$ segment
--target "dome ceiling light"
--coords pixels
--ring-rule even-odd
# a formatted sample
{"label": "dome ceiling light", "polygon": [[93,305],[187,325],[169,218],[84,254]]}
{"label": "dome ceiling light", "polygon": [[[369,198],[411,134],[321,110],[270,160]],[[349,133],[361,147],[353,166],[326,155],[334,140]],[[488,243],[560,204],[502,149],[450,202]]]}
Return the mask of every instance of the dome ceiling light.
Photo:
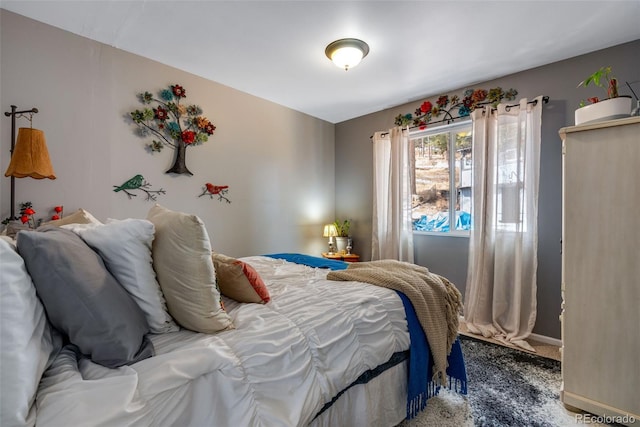
{"label": "dome ceiling light", "polygon": [[369,46],[362,40],[351,38],[347,38],[343,39],[337,40],[328,45],[325,50],[326,55],[337,67],[344,68],[346,72],[351,68],[355,67],[369,52]]}

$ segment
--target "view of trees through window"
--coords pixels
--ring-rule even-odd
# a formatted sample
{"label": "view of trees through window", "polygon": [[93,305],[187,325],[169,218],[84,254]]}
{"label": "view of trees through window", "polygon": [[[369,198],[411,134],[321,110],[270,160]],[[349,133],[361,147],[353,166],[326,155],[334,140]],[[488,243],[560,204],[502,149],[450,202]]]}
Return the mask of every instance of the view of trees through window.
{"label": "view of trees through window", "polygon": [[448,126],[444,129],[437,129],[420,131],[411,135],[411,141],[413,145],[412,208],[413,230],[443,232],[471,230],[472,136],[470,123],[460,125]]}

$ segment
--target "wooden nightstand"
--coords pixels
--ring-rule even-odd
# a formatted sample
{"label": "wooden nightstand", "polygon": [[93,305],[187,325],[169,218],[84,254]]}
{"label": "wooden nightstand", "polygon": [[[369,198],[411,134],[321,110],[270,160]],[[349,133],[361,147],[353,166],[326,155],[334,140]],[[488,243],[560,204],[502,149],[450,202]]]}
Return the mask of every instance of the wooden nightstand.
{"label": "wooden nightstand", "polygon": [[322,252],[322,256],[327,259],[337,260],[341,260],[347,262],[359,262],[359,260],[360,256],[355,254],[344,254],[336,253],[330,254],[326,252]]}

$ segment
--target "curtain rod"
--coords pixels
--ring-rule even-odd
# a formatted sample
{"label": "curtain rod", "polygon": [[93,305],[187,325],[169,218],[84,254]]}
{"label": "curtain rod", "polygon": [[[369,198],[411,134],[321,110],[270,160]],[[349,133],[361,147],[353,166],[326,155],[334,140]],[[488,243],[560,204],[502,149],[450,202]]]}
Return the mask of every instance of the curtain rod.
{"label": "curtain rod", "polygon": [[[431,125],[445,122],[449,124],[455,120],[470,116],[460,116],[452,117],[448,119],[444,119],[428,123],[428,125]],[[419,126],[414,126],[407,128],[403,128],[402,131],[416,129],[424,126],[426,129],[426,125],[417,125]],[[519,106],[519,104],[510,104],[505,106],[506,111],[509,111],[511,108]],[[542,99],[543,103],[546,104],[549,102],[549,96],[543,96]],[[531,100],[526,104],[530,104],[537,105],[537,99]],[[480,106],[490,104],[488,102],[476,104]],[[380,135],[384,136],[388,135],[388,132],[385,132]],[[490,110],[495,112],[496,108],[495,107]],[[371,139],[373,138],[373,134],[370,138]]]}

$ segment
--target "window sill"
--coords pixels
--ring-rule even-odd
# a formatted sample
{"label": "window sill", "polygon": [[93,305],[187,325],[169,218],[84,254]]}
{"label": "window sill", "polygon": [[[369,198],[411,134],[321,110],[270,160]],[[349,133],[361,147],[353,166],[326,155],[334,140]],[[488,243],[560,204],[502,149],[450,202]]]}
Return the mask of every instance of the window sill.
{"label": "window sill", "polygon": [[421,235],[428,236],[448,237],[465,238],[470,238],[471,233],[468,231],[441,232],[426,231],[422,231],[414,230],[413,232],[414,236],[418,235],[419,236],[423,236]]}

